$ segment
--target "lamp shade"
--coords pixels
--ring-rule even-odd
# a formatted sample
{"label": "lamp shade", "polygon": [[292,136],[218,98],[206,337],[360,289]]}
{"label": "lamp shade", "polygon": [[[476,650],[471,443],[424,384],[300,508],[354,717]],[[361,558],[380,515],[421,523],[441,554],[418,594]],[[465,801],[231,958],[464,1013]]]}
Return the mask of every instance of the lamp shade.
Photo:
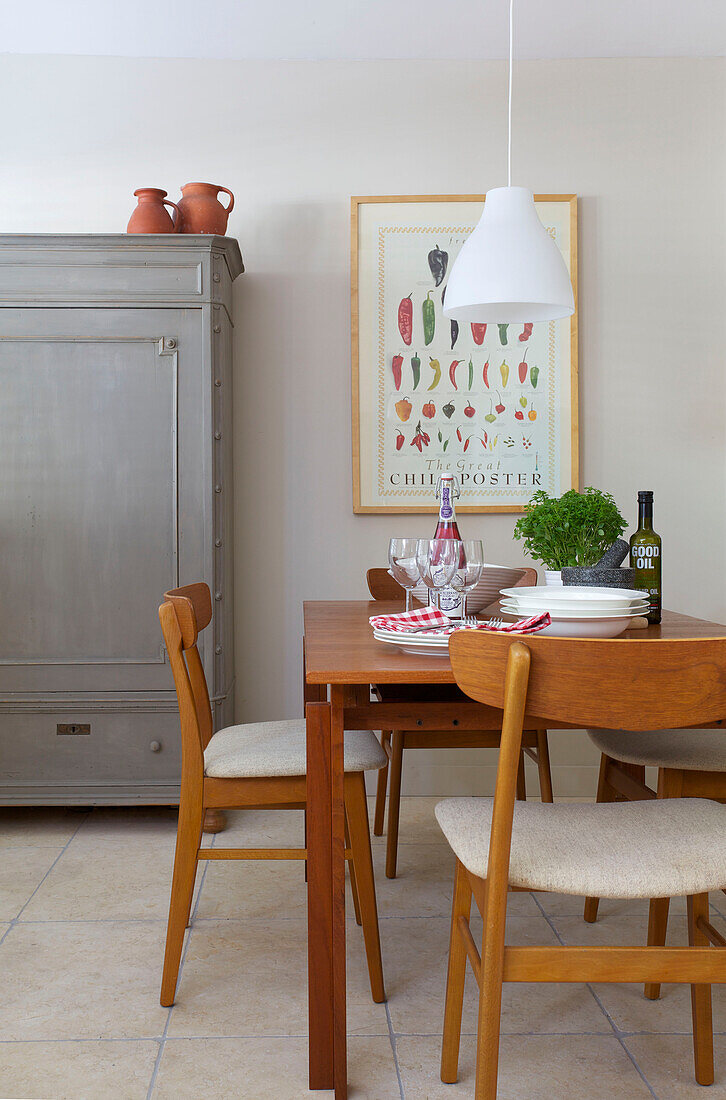
{"label": "lamp shade", "polygon": [[463,245],[451,270],[445,294],[444,315],[459,322],[534,322],[562,318],[574,313],[574,296],[566,264],[556,243],[543,226],[536,211],[532,192],[523,187],[501,187],[488,191],[481,220]]}

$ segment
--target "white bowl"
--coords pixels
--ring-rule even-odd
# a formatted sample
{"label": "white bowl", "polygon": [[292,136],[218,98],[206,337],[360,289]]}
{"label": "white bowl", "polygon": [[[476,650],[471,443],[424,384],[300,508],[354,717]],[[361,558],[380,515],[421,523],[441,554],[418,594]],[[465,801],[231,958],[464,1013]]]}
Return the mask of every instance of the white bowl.
{"label": "white bowl", "polygon": [[[560,637],[585,638],[614,638],[629,628],[633,616],[618,616],[605,619],[553,619],[551,625],[540,630],[536,636],[542,636],[546,635]],[[512,616],[508,612],[507,617],[518,618],[522,616]],[[527,635],[521,635],[526,642]]]}
{"label": "white bowl", "polygon": [[561,587],[549,586],[530,586],[504,589],[500,590],[502,596],[537,605],[568,605],[598,607],[602,609],[627,607],[636,602],[642,602],[644,598],[643,591],[622,589]]}
{"label": "white bowl", "polygon": [[[490,564],[485,564],[479,581],[473,590],[468,593],[466,604],[467,614],[476,614],[484,608],[498,600],[500,592],[504,586],[514,585],[524,572],[524,567],[513,568]],[[428,590],[424,582],[420,581],[413,591],[414,597],[426,605],[428,601]]]}

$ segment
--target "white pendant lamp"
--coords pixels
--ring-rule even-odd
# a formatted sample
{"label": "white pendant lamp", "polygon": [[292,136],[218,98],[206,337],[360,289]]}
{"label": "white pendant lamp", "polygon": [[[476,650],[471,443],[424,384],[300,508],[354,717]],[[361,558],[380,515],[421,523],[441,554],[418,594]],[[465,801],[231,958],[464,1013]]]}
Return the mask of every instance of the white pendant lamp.
{"label": "white pendant lamp", "polygon": [[487,192],[483,214],[477,226],[463,245],[450,273],[445,295],[444,315],[459,322],[535,322],[563,318],[575,312],[573,290],[564,259],[556,243],[543,226],[536,211],[532,192],[525,188],[511,186],[512,84],[513,32],[513,0],[510,0],[509,25],[509,115],[508,186],[493,189]]}

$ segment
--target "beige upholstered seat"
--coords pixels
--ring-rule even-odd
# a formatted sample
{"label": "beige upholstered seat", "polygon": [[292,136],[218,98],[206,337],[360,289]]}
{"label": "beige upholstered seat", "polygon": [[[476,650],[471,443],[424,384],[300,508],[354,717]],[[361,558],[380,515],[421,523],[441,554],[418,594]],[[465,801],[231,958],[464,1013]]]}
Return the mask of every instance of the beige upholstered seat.
{"label": "beige upholstered seat", "polygon": [[714,729],[692,729],[660,730],[634,733],[622,730],[590,729],[587,733],[599,751],[612,758],[627,763],[650,766],[697,771],[726,771],[726,730]]}
{"label": "beige upholstered seat", "polygon": [[[645,898],[700,894],[726,886],[726,806],[709,800],[689,798],[618,803],[582,804],[545,804],[517,801],[514,812],[509,879],[511,885],[537,890],[614,898]],[[489,798],[458,798],[441,801],[436,807],[436,818],[457,857],[472,874],[486,878],[493,800]]]}
{"label": "beige upholstered seat", "polygon": [[[306,775],[306,728],[304,719],[232,725],[220,730],[211,737],[204,752],[205,776],[218,778],[234,778],[292,776]],[[366,730],[345,732],[345,772],[357,772],[381,768],[387,763],[387,757],[373,732]]]}

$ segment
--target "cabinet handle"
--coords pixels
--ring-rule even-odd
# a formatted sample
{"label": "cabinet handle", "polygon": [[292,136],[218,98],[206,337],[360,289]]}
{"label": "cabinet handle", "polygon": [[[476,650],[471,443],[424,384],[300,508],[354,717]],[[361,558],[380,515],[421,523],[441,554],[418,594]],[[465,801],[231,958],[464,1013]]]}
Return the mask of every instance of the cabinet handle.
{"label": "cabinet handle", "polygon": [[215,379],[214,385],[218,388],[222,386],[222,382],[221,379]]}
{"label": "cabinet handle", "polygon": [[222,592],[220,591],[216,591],[214,597],[216,602],[217,601],[221,601],[222,599]]}
{"label": "cabinet handle", "polygon": [[152,752],[156,753],[160,752],[162,747],[160,742],[156,740],[152,740],[149,747]]}
{"label": "cabinet handle", "polygon": [[215,648],[215,653],[217,654],[221,654],[222,652],[222,646],[218,644]]}
{"label": "cabinet handle", "polygon": [[217,324],[216,323],[213,327],[213,329],[214,333],[218,333],[217,334],[221,332],[221,325]]}

